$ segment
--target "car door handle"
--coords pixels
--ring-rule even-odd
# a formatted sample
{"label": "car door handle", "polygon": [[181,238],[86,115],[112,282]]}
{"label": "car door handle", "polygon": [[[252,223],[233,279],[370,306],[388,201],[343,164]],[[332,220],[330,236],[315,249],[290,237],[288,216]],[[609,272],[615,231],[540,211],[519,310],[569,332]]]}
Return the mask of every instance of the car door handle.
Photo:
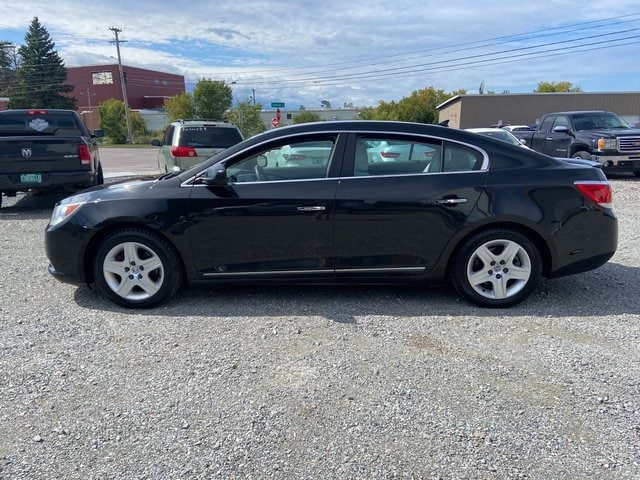
{"label": "car door handle", "polygon": [[303,212],[313,212],[324,211],[326,208],[323,206],[299,206],[298,205],[297,210]]}
{"label": "car door handle", "polygon": [[466,203],[469,200],[465,198],[444,198],[436,201],[436,203],[443,205],[450,205]]}
{"label": "car door handle", "polygon": [[551,141],[554,139],[552,137],[548,137],[547,136],[546,141]]}

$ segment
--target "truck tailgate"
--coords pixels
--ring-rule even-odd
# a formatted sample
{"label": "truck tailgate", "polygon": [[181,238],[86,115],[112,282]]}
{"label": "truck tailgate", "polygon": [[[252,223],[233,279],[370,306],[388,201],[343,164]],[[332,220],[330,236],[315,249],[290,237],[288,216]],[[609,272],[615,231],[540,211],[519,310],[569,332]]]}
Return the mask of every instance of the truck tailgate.
{"label": "truck tailgate", "polygon": [[23,173],[41,173],[86,170],[91,168],[90,164],[82,164],[80,159],[79,142],[83,142],[82,138],[76,137],[31,136],[27,137],[17,136],[13,137],[0,137],[0,174]]}

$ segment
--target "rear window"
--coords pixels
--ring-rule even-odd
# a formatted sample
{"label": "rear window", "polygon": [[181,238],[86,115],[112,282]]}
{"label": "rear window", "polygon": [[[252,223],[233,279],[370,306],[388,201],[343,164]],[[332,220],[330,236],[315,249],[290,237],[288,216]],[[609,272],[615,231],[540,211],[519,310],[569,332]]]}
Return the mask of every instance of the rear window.
{"label": "rear window", "polygon": [[237,129],[233,128],[210,126],[195,126],[193,127],[185,127],[180,130],[178,145],[199,148],[228,148],[242,141],[242,137]]}
{"label": "rear window", "polygon": [[13,113],[0,115],[0,135],[9,136],[32,135],[75,136],[79,136],[83,135],[83,131],[75,122],[74,116],[60,114],[44,114]]}

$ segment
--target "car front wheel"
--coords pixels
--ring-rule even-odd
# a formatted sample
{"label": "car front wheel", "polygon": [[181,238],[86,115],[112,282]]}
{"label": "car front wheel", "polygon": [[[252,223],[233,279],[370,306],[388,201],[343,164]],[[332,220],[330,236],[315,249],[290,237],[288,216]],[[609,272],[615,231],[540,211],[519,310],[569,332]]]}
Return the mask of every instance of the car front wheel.
{"label": "car front wheel", "polygon": [[524,235],[516,231],[507,229],[494,229],[478,233],[470,238],[463,244],[454,260],[451,272],[451,280],[458,292],[469,300],[483,307],[508,307],[523,301],[535,288],[541,276],[542,270],[541,254],[535,244]]}
{"label": "car front wheel", "polygon": [[181,286],[183,279],[181,264],[178,255],[169,243],[158,235],[139,229],[123,229],[110,235],[99,246],[95,260],[94,269],[96,286],[103,295],[114,303],[127,308],[148,308],[156,306],[172,297]]}

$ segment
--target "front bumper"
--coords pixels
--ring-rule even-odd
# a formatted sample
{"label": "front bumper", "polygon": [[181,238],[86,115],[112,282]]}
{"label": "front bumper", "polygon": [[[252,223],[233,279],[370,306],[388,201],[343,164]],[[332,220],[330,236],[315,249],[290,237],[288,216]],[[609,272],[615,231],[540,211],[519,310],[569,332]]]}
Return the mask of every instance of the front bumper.
{"label": "front bumper", "polygon": [[593,155],[592,159],[597,161],[602,165],[604,172],[623,173],[640,172],[640,153],[632,155]]}

